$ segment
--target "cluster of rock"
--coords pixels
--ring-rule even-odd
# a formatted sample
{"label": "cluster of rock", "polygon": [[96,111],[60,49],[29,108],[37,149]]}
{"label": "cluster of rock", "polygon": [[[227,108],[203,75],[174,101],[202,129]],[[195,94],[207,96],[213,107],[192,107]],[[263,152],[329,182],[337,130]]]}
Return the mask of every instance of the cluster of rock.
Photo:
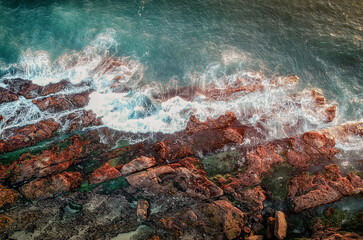
{"label": "cluster of rock", "polygon": [[[99,137],[100,131],[109,137],[117,138],[121,135],[107,129],[91,130],[81,135],[74,134],[67,138],[53,143],[37,152],[25,151],[7,163],[0,165],[0,208],[3,212],[0,216],[0,238],[9,238],[22,228],[28,226],[29,222],[17,216],[16,209],[20,212],[29,207],[23,200],[28,199],[47,206],[65,196],[86,206],[97,195],[112,192],[111,198],[117,198],[117,194],[129,197],[129,203],[125,200],[122,211],[133,212],[128,220],[116,218],[105,225],[104,231],[114,236],[129,229],[126,225],[136,227],[138,221],[151,226],[154,230],[147,239],[285,239],[289,233],[289,215],[338,201],[345,197],[363,193],[363,181],[357,172],[341,173],[336,157],[340,150],[336,146],[334,136],[339,131],[339,139],[344,135],[363,139],[363,130],[362,123],[353,123],[323,130],[307,132],[297,136],[263,143],[256,146],[246,146],[242,144],[246,136],[259,136],[257,131],[251,126],[241,125],[234,113],[227,111],[223,116],[203,122],[192,115],[185,130],[174,134],[161,136],[162,141],[141,143],[113,149],[111,144],[102,143]],[[62,111],[66,109],[81,108],[87,103],[89,91],[80,94],[47,96],[70,86],[69,82],[65,81],[49,86],[41,87],[24,80],[19,79],[11,82],[4,82],[11,85],[10,90],[0,89],[2,102],[17,101],[19,95],[33,100],[41,111]],[[60,123],[53,120],[45,120],[38,123],[15,129],[7,130],[7,138],[0,141],[0,159],[4,159],[17,150],[32,146],[42,141],[53,138],[59,131]],[[237,149],[240,162],[230,164],[238,166],[227,174],[211,175],[205,167],[207,160],[200,155],[210,155],[218,151],[228,151],[229,146]],[[274,200],[274,194],[263,184],[263,179],[269,179],[273,171],[282,166],[287,166],[292,172],[286,180],[286,195],[282,196],[285,214],[280,208],[268,208],[264,203]],[[325,231],[326,227],[318,221],[312,238],[329,239],[338,239],[338,235],[345,239],[357,239],[355,234],[338,233],[339,229],[330,229],[330,234]],[[93,114],[83,111],[81,122],[73,121],[69,131],[79,128],[73,124],[97,125],[101,123]],[[325,100],[318,92],[312,92],[318,105],[326,107],[327,123],[335,117],[334,107],[327,107]],[[254,91],[263,89],[257,85],[248,89],[238,86],[221,96],[243,91]],[[274,84],[293,84],[296,78],[289,78]],[[154,204],[164,206],[156,213],[151,209]],[[68,119],[81,119],[78,112],[75,116],[67,115]],[[77,212],[83,210],[72,205],[67,206]],[[131,202],[136,199],[136,208],[131,211]],[[233,161],[227,155],[221,161]],[[111,202],[104,201],[105,206],[110,206]],[[98,224],[91,221],[86,224]]]}

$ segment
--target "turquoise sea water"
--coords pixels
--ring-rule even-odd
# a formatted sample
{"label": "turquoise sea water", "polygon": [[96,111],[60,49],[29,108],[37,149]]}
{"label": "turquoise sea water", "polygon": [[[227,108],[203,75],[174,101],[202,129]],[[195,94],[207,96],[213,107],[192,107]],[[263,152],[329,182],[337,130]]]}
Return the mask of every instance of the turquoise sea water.
{"label": "turquoise sea water", "polygon": [[[340,0],[270,0],[186,1],[147,0],[135,1],[89,1],[0,1],[0,77],[7,78],[14,76],[21,76],[43,84],[64,77],[74,77],[76,82],[95,77],[88,72],[87,64],[94,66],[93,60],[107,56],[126,57],[133,61],[128,67],[131,72],[140,71],[138,75],[144,85],[153,82],[170,83],[172,79],[180,85],[188,85],[197,78],[202,78],[207,81],[215,81],[221,77],[246,72],[257,71],[267,76],[296,75],[300,77],[299,89],[320,88],[329,101],[339,103],[339,121],[363,119],[363,0],[344,1]],[[71,72],[61,75],[68,65],[77,65]],[[120,94],[114,98],[120,99]]]}

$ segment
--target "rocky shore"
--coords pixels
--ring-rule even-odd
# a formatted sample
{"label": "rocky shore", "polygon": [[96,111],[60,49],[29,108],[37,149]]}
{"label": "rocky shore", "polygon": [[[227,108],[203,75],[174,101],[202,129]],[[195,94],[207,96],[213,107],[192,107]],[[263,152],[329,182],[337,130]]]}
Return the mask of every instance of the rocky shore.
{"label": "rocky shore", "polygon": [[[155,134],[138,143],[129,143],[130,134],[107,128],[93,112],[85,110],[92,90],[85,85],[85,92],[71,94],[63,90],[76,87],[66,80],[45,86],[39,86],[23,79],[10,79],[3,82],[7,88],[0,88],[0,105],[18,101],[22,98],[30,99],[40,112],[49,113],[48,118],[25,126],[9,127],[14,119],[8,116],[0,116],[0,125],[3,129],[0,144],[0,239],[203,239],[362,239],[363,201],[362,148],[348,150],[341,147],[352,142],[358,146],[363,146],[363,122],[356,122],[334,125],[284,138],[274,139],[266,138],[268,129],[250,124],[242,124],[235,113],[227,109],[223,115],[202,121],[192,114],[185,129],[172,134]],[[212,100],[233,98],[237,94],[248,94],[264,91],[265,86],[259,79],[236,79],[236,84],[224,89],[211,86],[202,89],[192,87],[170,92],[159,98],[169,98],[176,95],[187,98],[194,94],[203,94]],[[337,105],[328,103],[321,91],[314,89],[308,92],[293,94],[293,98],[313,98],[311,109],[324,123],[332,123],[336,117]],[[298,77],[278,78],[269,82],[269,87],[287,87],[298,82]],[[350,198],[359,208],[347,206],[343,208],[338,203]],[[66,112],[55,120],[49,114]],[[285,126],[287,131],[300,126]]]}

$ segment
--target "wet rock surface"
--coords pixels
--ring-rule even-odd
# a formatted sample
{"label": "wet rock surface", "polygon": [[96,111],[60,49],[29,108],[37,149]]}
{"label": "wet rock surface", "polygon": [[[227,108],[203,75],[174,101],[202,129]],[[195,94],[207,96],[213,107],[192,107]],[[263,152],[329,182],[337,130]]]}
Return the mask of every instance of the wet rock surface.
{"label": "wet rock surface", "polygon": [[[43,114],[58,113],[60,119],[48,119],[24,126],[4,129],[0,143],[0,239],[117,239],[132,235],[134,239],[290,239],[297,237],[312,239],[360,239],[363,186],[360,149],[346,151],[344,144],[363,144],[363,124],[358,122],[329,127],[278,139],[269,138],[263,125],[242,124],[236,113],[227,110],[222,115],[202,120],[192,114],[184,130],[171,134],[139,135],[147,140],[131,144],[133,135],[102,126],[102,120],[91,111],[84,108],[88,103],[91,89],[67,95],[64,91],[75,86],[66,80],[45,86],[39,86],[27,80],[15,79],[4,82],[8,89],[0,89],[0,103],[7,104],[27,97]],[[204,89],[196,87],[182,88],[180,92],[172,91],[159,98],[169,98],[177,94],[187,99],[192,95],[204,94],[213,101],[232,99],[240,95],[255,94],[265,91],[266,86],[257,78],[245,77],[224,88],[211,86]],[[290,98],[306,98],[310,101],[317,116],[327,124],[335,119],[337,108],[328,102],[319,90],[310,90],[295,95]],[[295,86],[299,78],[292,76],[287,78],[277,78],[270,81],[269,88]],[[347,214],[331,208],[345,199],[353,199],[359,206]],[[100,72],[109,72],[123,64],[110,59],[97,66]],[[114,92],[125,92],[121,76],[113,80]],[[298,219],[310,219],[301,224]]]}

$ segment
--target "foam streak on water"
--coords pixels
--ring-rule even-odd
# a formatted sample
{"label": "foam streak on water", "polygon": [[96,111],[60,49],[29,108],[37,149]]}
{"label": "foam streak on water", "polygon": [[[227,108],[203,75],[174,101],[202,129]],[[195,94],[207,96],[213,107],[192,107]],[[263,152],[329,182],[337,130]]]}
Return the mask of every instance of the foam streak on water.
{"label": "foam streak on water", "polygon": [[[92,110],[97,116],[101,117],[105,126],[125,132],[140,133],[160,132],[165,133],[171,133],[184,130],[191,114],[196,115],[202,121],[209,117],[215,118],[228,111],[236,112],[239,121],[243,124],[253,126],[265,134],[267,138],[274,139],[294,135],[309,130],[326,126],[322,110],[317,109],[314,104],[314,100],[307,90],[294,95],[296,84],[274,86],[271,80],[258,73],[245,73],[240,71],[232,74],[221,75],[221,69],[227,64],[234,64],[240,58],[246,58],[239,52],[224,57],[225,62],[212,64],[204,73],[185,73],[189,76],[192,84],[207,88],[212,85],[220,89],[226,89],[238,79],[245,79],[247,85],[259,83],[263,85],[263,91],[235,94],[229,98],[211,98],[202,93],[198,93],[185,99],[177,95],[166,98],[160,97],[160,93],[170,90],[165,84],[144,84],[145,80],[143,75],[144,69],[143,65],[130,57],[115,57],[110,54],[109,50],[118,46],[114,38],[114,31],[110,29],[104,33],[100,34],[87,46],[82,51],[65,54],[52,62],[46,51],[39,51],[35,52],[27,51],[23,54],[18,63],[7,67],[17,71],[5,75],[2,79],[19,77],[32,80],[35,84],[44,85],[66,79],[75,85],[85,81],[90,84],[66,90],[57,94],[72,94],[90,89],[96,90],[90,95],[90,100],[86,110]],[[19,101],[0,105],[0,114],[6,118],[2,123],[2,130],[34,123],[47,118],[53,118],[57,120],[71,112],[67,111],[56,113],[42,112],[28,99],[20,97]],[[171,80],[169,85],[178,90],[178,82]]]}

